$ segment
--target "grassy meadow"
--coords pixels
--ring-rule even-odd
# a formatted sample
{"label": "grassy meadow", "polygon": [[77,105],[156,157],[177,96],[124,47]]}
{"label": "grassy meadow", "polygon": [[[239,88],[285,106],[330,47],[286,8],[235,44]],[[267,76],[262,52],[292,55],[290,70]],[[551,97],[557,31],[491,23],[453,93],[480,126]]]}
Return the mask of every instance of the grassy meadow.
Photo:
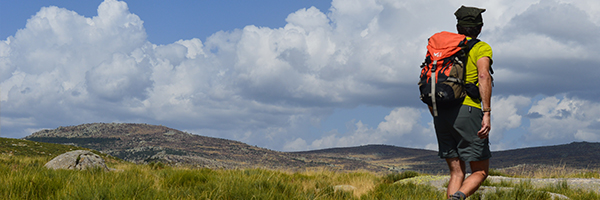
{"label": "grassy meadow", "polygon": [[[124,163],[110,166],[119,170],[108,172],[101,170],[74,171],[70,170],[53,170],[47,169],[43,166],[48,159],[44,157],[21,157],[0,155],[0,199],[442,199],[444,193],[428,186],[409,184],[394,184],[396,178],[402,176],[380,176],[367,172],[340,173],[324,170],[317,170],[293,173],[262,169],[224,170],[177,168],[165,166],[161,164],[137,165]],[[352,191],[337,190],[335,186],[351,185],[357,188]]]}
{"label": "grassy meadow", "polygon": [[[416,172],[411,172],[384,174],[376,174],[369,172],[336,172],[324,169],[314,169],[297,172],[262,169],[239,169],[233,170],[198,168],[174,167],[158,163],[139,165],[130,163],[104,155],[108,166],[117,170],[106,172],[100,169],[82,171],[45,169],[44,164],[61,152],[73,150],[74,146],[58,150],[50,144],[18,140],[6,142],[0,140],[0,199],[151,199],[316,199],[441,199],[445,199],[445,191],[440,191],[432,186],[412,183],[400,183],[396,181],[423,175]],[[599,194],[572,188],[564,182],[539,189],[526,182],[518,184],[508,183],[487,183],[483,185],[497,187],[508,187],[512,189],[483,194],[477,193],[470,199],[551,199],[549,192],[565,195],[572,199],[600,199]],[[573,177],[600,178],[597,172],[568,172],[558,171],[563,173],[561,177]],[[492,175],[512,176],[492,169]],[[549,171],[550,176],[557,176],[557,171]],[[345,187],[352,187],[352,190],[344,190]],[[536,176],[543,176],[539,172]]]}

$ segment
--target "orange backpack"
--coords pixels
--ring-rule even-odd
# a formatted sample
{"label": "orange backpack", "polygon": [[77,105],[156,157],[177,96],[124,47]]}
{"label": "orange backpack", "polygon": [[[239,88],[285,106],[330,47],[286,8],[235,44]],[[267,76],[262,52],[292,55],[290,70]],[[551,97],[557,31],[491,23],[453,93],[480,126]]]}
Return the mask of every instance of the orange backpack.
{"label": "orange backpack", "polygon": [[433,115],[437,117],[437,111],[438,107],[445,107],[461,105],[467,94],[465,87],[465,80],[466,66],[469,50],[480,40],[476,39],[467,40],[465,35],[458,34],[444,31],[444,32],[437,33],[430,37],[428,41],[427,52],[425,60],[422,64],[419,84],[420,96],[421,100],[433,108]]}

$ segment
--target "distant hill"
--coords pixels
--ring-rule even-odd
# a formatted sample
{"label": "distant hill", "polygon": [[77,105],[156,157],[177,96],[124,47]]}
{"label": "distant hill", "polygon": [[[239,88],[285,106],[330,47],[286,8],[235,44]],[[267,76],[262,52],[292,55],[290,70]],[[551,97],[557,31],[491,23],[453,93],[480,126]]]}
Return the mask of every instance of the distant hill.
{"label": "distant hill", "polygon": [[24,139],[35,141],[75,145],[96,150],[136,163],[161,162],[176,165],[192,165],[201,167],[220,168],[257,167],[285,168],[311,165],[298,160],[293,159],[293,156],[283,153],[249,145],[236,141],[195,135],[163,126],[143,124],[115,123],[95,123],[64,127],[60,127],[56,129],[38,131]]}
{"label": "distant hill", "polygon": [[[309,156],[313,159],[324,159],[329,158],[328,162],[334,162],[340,158],[351,159],[359,159],[367,161],[373,165],[387,166],[402,170],[413,170],[434,173],[448,170],[445,162],[437,156],[437,151],[433,151],[420,149],[414,149],[385,145],[367,145],[365,146],[355,147],[335,148],[302,152],[296,153]],[[524,164],[533,165],[558,166],[580,169],[600,169],[600,143],[582,142],[575,142],[568,144],[550,146],[534,147],[492,152],[492,157],[490,161],[490,167],[497,169],[506,168]]]}
{"label": "distant hill", "polygon": [[311,160],[343,166],[347,165],[348,160],[357,161],[353,164],[354,168],[350,166],[346,167],[351,169],[366,169],[372,171],[382,171],[386,170],[399,171],[409,170],[432,173],[447,171],[447,166],[445,162],[437,157],[437,152],[429,150],[417,149],[400,147],[388,145],[363,145],[365,146],[334,148],[301,152],[294,152],[294,154],[303,156]]}
{"label": "distant hill", "polygon": [[[428,150],[422,150],[382,145],[371,145],[352,148],[342,148],[303,152],[280,152],[249,145],[236,141],[196,135],[163,126],[143,124],[119,123],[93,123],[74,126],[62,127],[50,130],[42,130],[25,137],[26,140],[73,145],[93,149],[135,163],[161,162],[176,165],[188,165],[213,168],[234,168],[257,167],[294,170],[318,167],[336,170],[365,170],[379,172],[391,170],[411,169],[415,170],[432,166],[429,162],[436,153]],[[434,162],[444,164],[437,158]]]}
{"label": "distant hill", "polygon": [[[365,170],[375,172],[382,172],[410,170],[429,173],[447,172],[447,166],[444,160],[438,158],[436,151],[400,147],[388,145],[369,145],[354,147],[334,148],[300,152],[281,152],[253,146],[237,141],[209,137],[191,134],[163,126],[143,124],[117,123],[92,123],[39,131],[25,138],[26,140],[63,144],[69,144],[92,149],[135,163],[161,162],[176,165],[188,165],[201,167],[233,169],[238,168],[258,167],[274,169],[297,170],[317,167],[343,171],[356,170]],[[562,165],[571,167],[584,168],[600,168],[600,154],[597,153],[600,148],[600,143],[589,143],[581,142],[562,145],[530,148],[493,152],[492,168],[502,168],[525,164]]]}
{"label": "distant hill", "polygon": [[600,169],[600,143],[580,142],[572,142],[574,143],[560,145],[535,147],[493,152],[493,159],[491,162],[491,166],[495,168],[502,168],[509,167],[521,164],[559,165],[583,169]]}

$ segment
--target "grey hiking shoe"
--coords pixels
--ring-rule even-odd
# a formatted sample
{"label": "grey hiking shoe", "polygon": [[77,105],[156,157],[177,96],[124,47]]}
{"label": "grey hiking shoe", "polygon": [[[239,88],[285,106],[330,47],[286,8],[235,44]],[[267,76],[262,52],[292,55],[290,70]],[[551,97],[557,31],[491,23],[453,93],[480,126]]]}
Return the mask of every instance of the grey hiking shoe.
{"label": "grey hiking shoe", "polygon": [[451,196],[451,200],[464,200],[466,199],[466,195],[463,193],[459,191],[458,191]]}

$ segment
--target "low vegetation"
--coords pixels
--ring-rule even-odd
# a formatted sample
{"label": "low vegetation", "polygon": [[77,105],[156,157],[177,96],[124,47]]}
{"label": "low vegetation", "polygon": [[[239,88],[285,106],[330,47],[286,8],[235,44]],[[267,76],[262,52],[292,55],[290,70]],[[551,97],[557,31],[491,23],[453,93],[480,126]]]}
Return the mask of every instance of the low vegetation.
{"label": "low vegetation", "polygon": [[591,200],[596,199],[600,199],[600,195],[594,192],[578,188],[571,188],[566,181],[561,181],[557,183],[548,185],[544,187],[540,188],[535,187],[531,182],[525,181],[520,183],[504,182],[493,184],[486,180],[482,185],[485,186],[491,186],[501,188],[509,188],[511,189],[501,190],[491,193],[476,193],[470,198],[473,200],[487,199],[485,200],[510,199],[558,199],[552,197],[551,193],[564,195],[570,199]]}
{"label": "low vegetation", "polygon": [[585,169],[580,169],[567,166],[563,164],[551,165],[527,164],[523,164],[515,166],[498,170],[494,169],[490,169],[490,175],[504,176],[508,177],[523,178],[593,178],[600,179],[600,174],[597,170]]}
{"label": "low vegetation", "polygon": [[[393,184],[370,172],[338,173],[326,170],[315,170],[300,172],[285,172],[261,169],[217,170],[204,168],[196,169],[168,167],[160,164],[138,165],[123,163],[110,166],[121,170],[109,172],[98,170],[77,171],[67,170],[54,170],[46,169],[43,165],[49,159],[45,157],[22,157],[5,155],[0,155],[0,199],[402,199],[407,196],[419,199],[438,199],[443,198],[443,193],[429,186],[409,184]],[[351,190],[337,189],[346,184],[355,187]]]}
{"label": "low vegetation", "polygon": [[[398,183],[399,180],[414,178],[424,175],[410,171],[401,173],[379,174],[364,171],[350,172],[336,172],[322,168],[318,168],[301,171],[283,171],[263,169],[218,169],[174,167],[160,163],[137,165],[104,155],[108,166],[118,170],[107,172],[99,169],[83,171],[61,170],[51,170],[44,167],[45,163],[63,151],[74,150],[78,147],[63,146],[45,146],[51,144],[9,139],[2,139],[0,143],[0,199],[312,199],[445,199],[445,192],[429,185],[408,182]],[[484,186],[511,188],[490,193],[477,193],[470,199],[552,199],[551,193],[561,194],[573,199],[600,199],[599,195],[594,192],[573,188],[564,181],[542,188],[535,188],[529,182],[514,183],[506,182],[494,183],[486,182]],[[562,171],[564,177],[575,177],[598,178],[597,172]],[[499,170],[492,170],[493,175],[515,176]],[[560,174],[552,171],[551,176],[556,177]],[[543,176],[540,172],[536,176]]]}
{"label": "low vegetation", "polygon": [[99,152],[98,151],[76,146],[32,141],[26,140],[6,138],[0,138],[0,154],[4,155],[13,156],[20,158],[37,158],[44,159],[47,161],[59,155],[70,151],[79,150],[89,150],[96,154],[100,155],[106,162],[111,163],[124,163],[124,161],[118,158]]}
{"label": "low vegetation", "polygon": [[[216,170],[204,168],[196,169],[166,166],[160,163],[154,163],[146,165],[138,165],[126,163],[113,163],[112,167],[120,170],[109,172],[99,170],[77,171],[65,170],[50,170],[43,166],[49,157],[27,157],[2,154],[0,158],[0,199],[444,199],[444,192],[430,186],[411,183],[396,184],[396,181],[421,175],[415,172],[408,172],[384,175],[377,175],[370,172],[360,172],[342,173],[319,169],[300,172],[288,172],[260,169]],[[509,187],[513,189],[498,191],[494,193],[486,193],[484,199],[552,199],[548,192],[566,195],[572,199],[596,199],[600,198],[596,193],[570,188],[564,181],[541,189],[535,189],[527,182],[516,184],[507,182],[496,184],[486,183],[485,186]],[[345,185],[354,186],[351,190],[337,189]],[[482,194],[477,193],[470,199],[482,199]]]}

